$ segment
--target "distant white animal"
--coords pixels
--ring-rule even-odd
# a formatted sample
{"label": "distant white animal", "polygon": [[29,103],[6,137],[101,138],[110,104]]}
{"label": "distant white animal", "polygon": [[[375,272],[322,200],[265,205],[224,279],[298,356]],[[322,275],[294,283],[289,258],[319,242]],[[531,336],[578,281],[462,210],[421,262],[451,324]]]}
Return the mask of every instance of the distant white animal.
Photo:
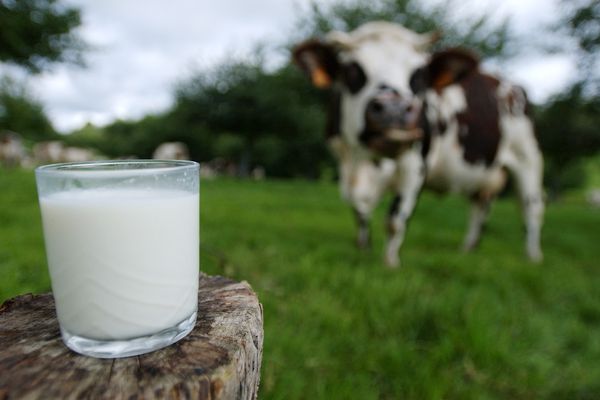
{"label": "distant white animal", "polygon": [[159,145],[155,150],[153,154],[153,159],[165,159],[186,160],[190,160],[189,150],[186,144],[182,142],[166,142]]}
{"label": "distant white animal", "polygon": [[63,149],[62,156],[62,162],[79,162],[92,161],[98,158],[96,154],[92,151],[88,149],[76,147],[67,147]]}
{"label": "distant white animal", "polygon": [[587,196],[587,200],[589,204],[595,207],[600,207],[600,188],[598,189],[594,189],[588,192]]}
{"label": "distant white animal", "polygon": [[21,165],[26,158],[26,151],[21,138],[16,132],[5,131],[0,136],[0,164],[9,167],[15,167]]}
{"label": "distant white animal", "polygon": [[39,164],[57,163],[62,162],[62,154],[65,146],[62,142],[58,141],[44,141],[36,143],[33,147],[33,156],[36,163]]}
{"label": "distant white animal", "polygon": [[217,177],[217,173],[209,164],[205,163],[202,163],[200,167],[200,176],[202,179],[211,180],[215,179]]}
{"label": "distant white animal", "polygon": [[71,146],[65,146],[63,142],[59,141],[47,141],[36,143],[33,148],[33,155],[36,163],[39,164],[58,163],[65,162],[79,162],[92,161],[98,159],[99,157],[96,153],[91,150],[83,148]]}
{"label": "distant white animal", "polygon": [[252,179],[258,181],[264,180],[266,177],[266,172],[263,166],[257,166],[252,169],[251,174]]}

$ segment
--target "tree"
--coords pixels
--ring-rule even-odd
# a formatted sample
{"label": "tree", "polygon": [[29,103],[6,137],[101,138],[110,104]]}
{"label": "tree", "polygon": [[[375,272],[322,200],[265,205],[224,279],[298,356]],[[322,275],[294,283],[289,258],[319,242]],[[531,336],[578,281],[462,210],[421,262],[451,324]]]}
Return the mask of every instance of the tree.
{"label": "tree", "polygon": [[5,77],[0,80],[0,128],[10,130],[21,134],[25,139],[33,141],[52,139],[56,137],[56,133],[44,112],[42,105],[32,97],[24,84],[15,81],[9,78]]}
{"label": "tree", "polygon": [[553,196],[565,189],[580,187],[585,181],[585,172],[582,167],[582,157],[597,155],[600,147],[600,97],[587,97],[582,94],[584,87],[580,84],[574,86],[568,91],[556,97],[541,109],[538,115],[538,129],[542,150],[546,157],[546,180]]}
{"label": "tree", "polygon": [[[211,71],[197,74],[179,86],[176,103],[170,114],[172,120],[183,121],[191,125],[203,123],[205,130],[205,141],[212,144],[213,156],[225,157],[239,164],[243,176],[254,165],[264,166],[269,175],[287,177],[293,176],[318,177],[322,169],[330,160],[321,135],[324,117],[316,99],[321,95],[304,82],[304,78],[289,65],[272,72],[266,71],[259,59],[251,62],[228,62]],[[192,155],[197,152],[192,148]]]}
{"label": "tree", "polygon": [[563,0],[563,5],[566,9],[566,16],[561,24],[566,35],[569,36],[575,40],[580,80],[575,84],[583,87],[582,95],[593,96],[598,96],[600,88],[600,3],[596,0],[573,0],[569,1]]}
{"label": "tree", "polygon": [[[10,63],[23,67],[28,73],[38,73],[50,67],[55,62],[81,62],[81,54],[84,48],[83,43],[75,33],[75,28],[81,24],[79,11],[56,0],[0,0],[0,62]],[[27,139],[35,141],[56,138],[56,133],[44,111],[42,104],[32,97],[25,85],[5,76],[0,85],[0,128],[12,130],[22,135]]]}
{"label": "tree", "polygon": [[541,146],[546,158],[546,179],[552,194],[556,195],[565,189],[579,187],[585,183],[585,171],[582,164],[583,157],[598,155],[600,148],[600,75],[599,71],[600,63],[600,3],[595,0],[563,1],[564,16],[557,28],[561,34],[570,38],[577,55],[578,78],[569,89],[549,100],[541,109],[537,116],[538,128]]}
{"label": "tree", "polygon": [[85,46],[74,30],[81,24],[79,10],[54,0],[0,0],[0,61],[13,63],[20,66],[33,73],[37,73],[48,68],[51,64],[59,62],[82,62],[81,55]]}

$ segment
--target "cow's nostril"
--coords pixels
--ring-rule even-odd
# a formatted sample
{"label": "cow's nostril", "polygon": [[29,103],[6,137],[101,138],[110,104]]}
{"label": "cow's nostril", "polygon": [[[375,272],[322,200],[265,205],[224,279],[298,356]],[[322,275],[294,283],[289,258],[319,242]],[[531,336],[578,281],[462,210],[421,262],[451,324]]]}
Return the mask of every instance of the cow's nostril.
{"label": "cow's nostril", "polygon": [[384,106],[381,102],[377,101],[372,101],[369,108],[370,108],[370,111],[376,114],[379,114],[383,112],[384,110]]}

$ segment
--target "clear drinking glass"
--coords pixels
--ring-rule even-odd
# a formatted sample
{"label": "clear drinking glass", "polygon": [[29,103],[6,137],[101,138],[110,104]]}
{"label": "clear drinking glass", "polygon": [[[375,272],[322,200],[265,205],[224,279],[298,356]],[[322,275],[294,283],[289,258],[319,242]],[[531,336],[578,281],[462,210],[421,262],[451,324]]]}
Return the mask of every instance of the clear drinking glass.
{"label": "clear drinking glass", "polygon": [[121,160],[47,165],[35,169],[48,264],[62,338],[67,347],[81,354],[103,358],[125,357],[146,353],[169,345],[181,339],[193,329],[196,319],[199,270],[199,165],[191,161],[149,160]]}

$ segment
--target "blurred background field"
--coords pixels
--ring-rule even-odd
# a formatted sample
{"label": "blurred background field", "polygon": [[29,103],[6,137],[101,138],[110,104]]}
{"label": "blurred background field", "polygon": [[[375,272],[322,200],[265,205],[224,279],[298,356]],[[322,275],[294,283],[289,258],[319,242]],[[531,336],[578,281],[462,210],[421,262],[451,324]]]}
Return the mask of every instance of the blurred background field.
{"label": "blurred background field", "polygon": [[[383,238],[383,206],[374,220],[374,251],[361,253],[354,248],[353,224],[347,208],[339,199],[335,184],[303,181],[244,181],[220,179],[201,183],[201,269],[206,273],[224,275],[251,283],[264,306],[265,340],[260,399],[432,398],[591,399],[600,397],[600,264],[598,260],[600,210],[590,208],[579,195],[549,205],[543,236],[545,260],[540,266],[529,263],[524,255],[518,205],[510,198],[495,203],[487,233],[479,250],[470,255],[459,252],[468,207],[461,198],[424,195],[411,223],[411,232],[402,251],[404,264],[400,270],[387,270],[380,261]],[[18,294],[49,291],[49,286],[33,172],[13,169],[0,174],[0,188],[11,188],[0,196],[0,301]]]}

